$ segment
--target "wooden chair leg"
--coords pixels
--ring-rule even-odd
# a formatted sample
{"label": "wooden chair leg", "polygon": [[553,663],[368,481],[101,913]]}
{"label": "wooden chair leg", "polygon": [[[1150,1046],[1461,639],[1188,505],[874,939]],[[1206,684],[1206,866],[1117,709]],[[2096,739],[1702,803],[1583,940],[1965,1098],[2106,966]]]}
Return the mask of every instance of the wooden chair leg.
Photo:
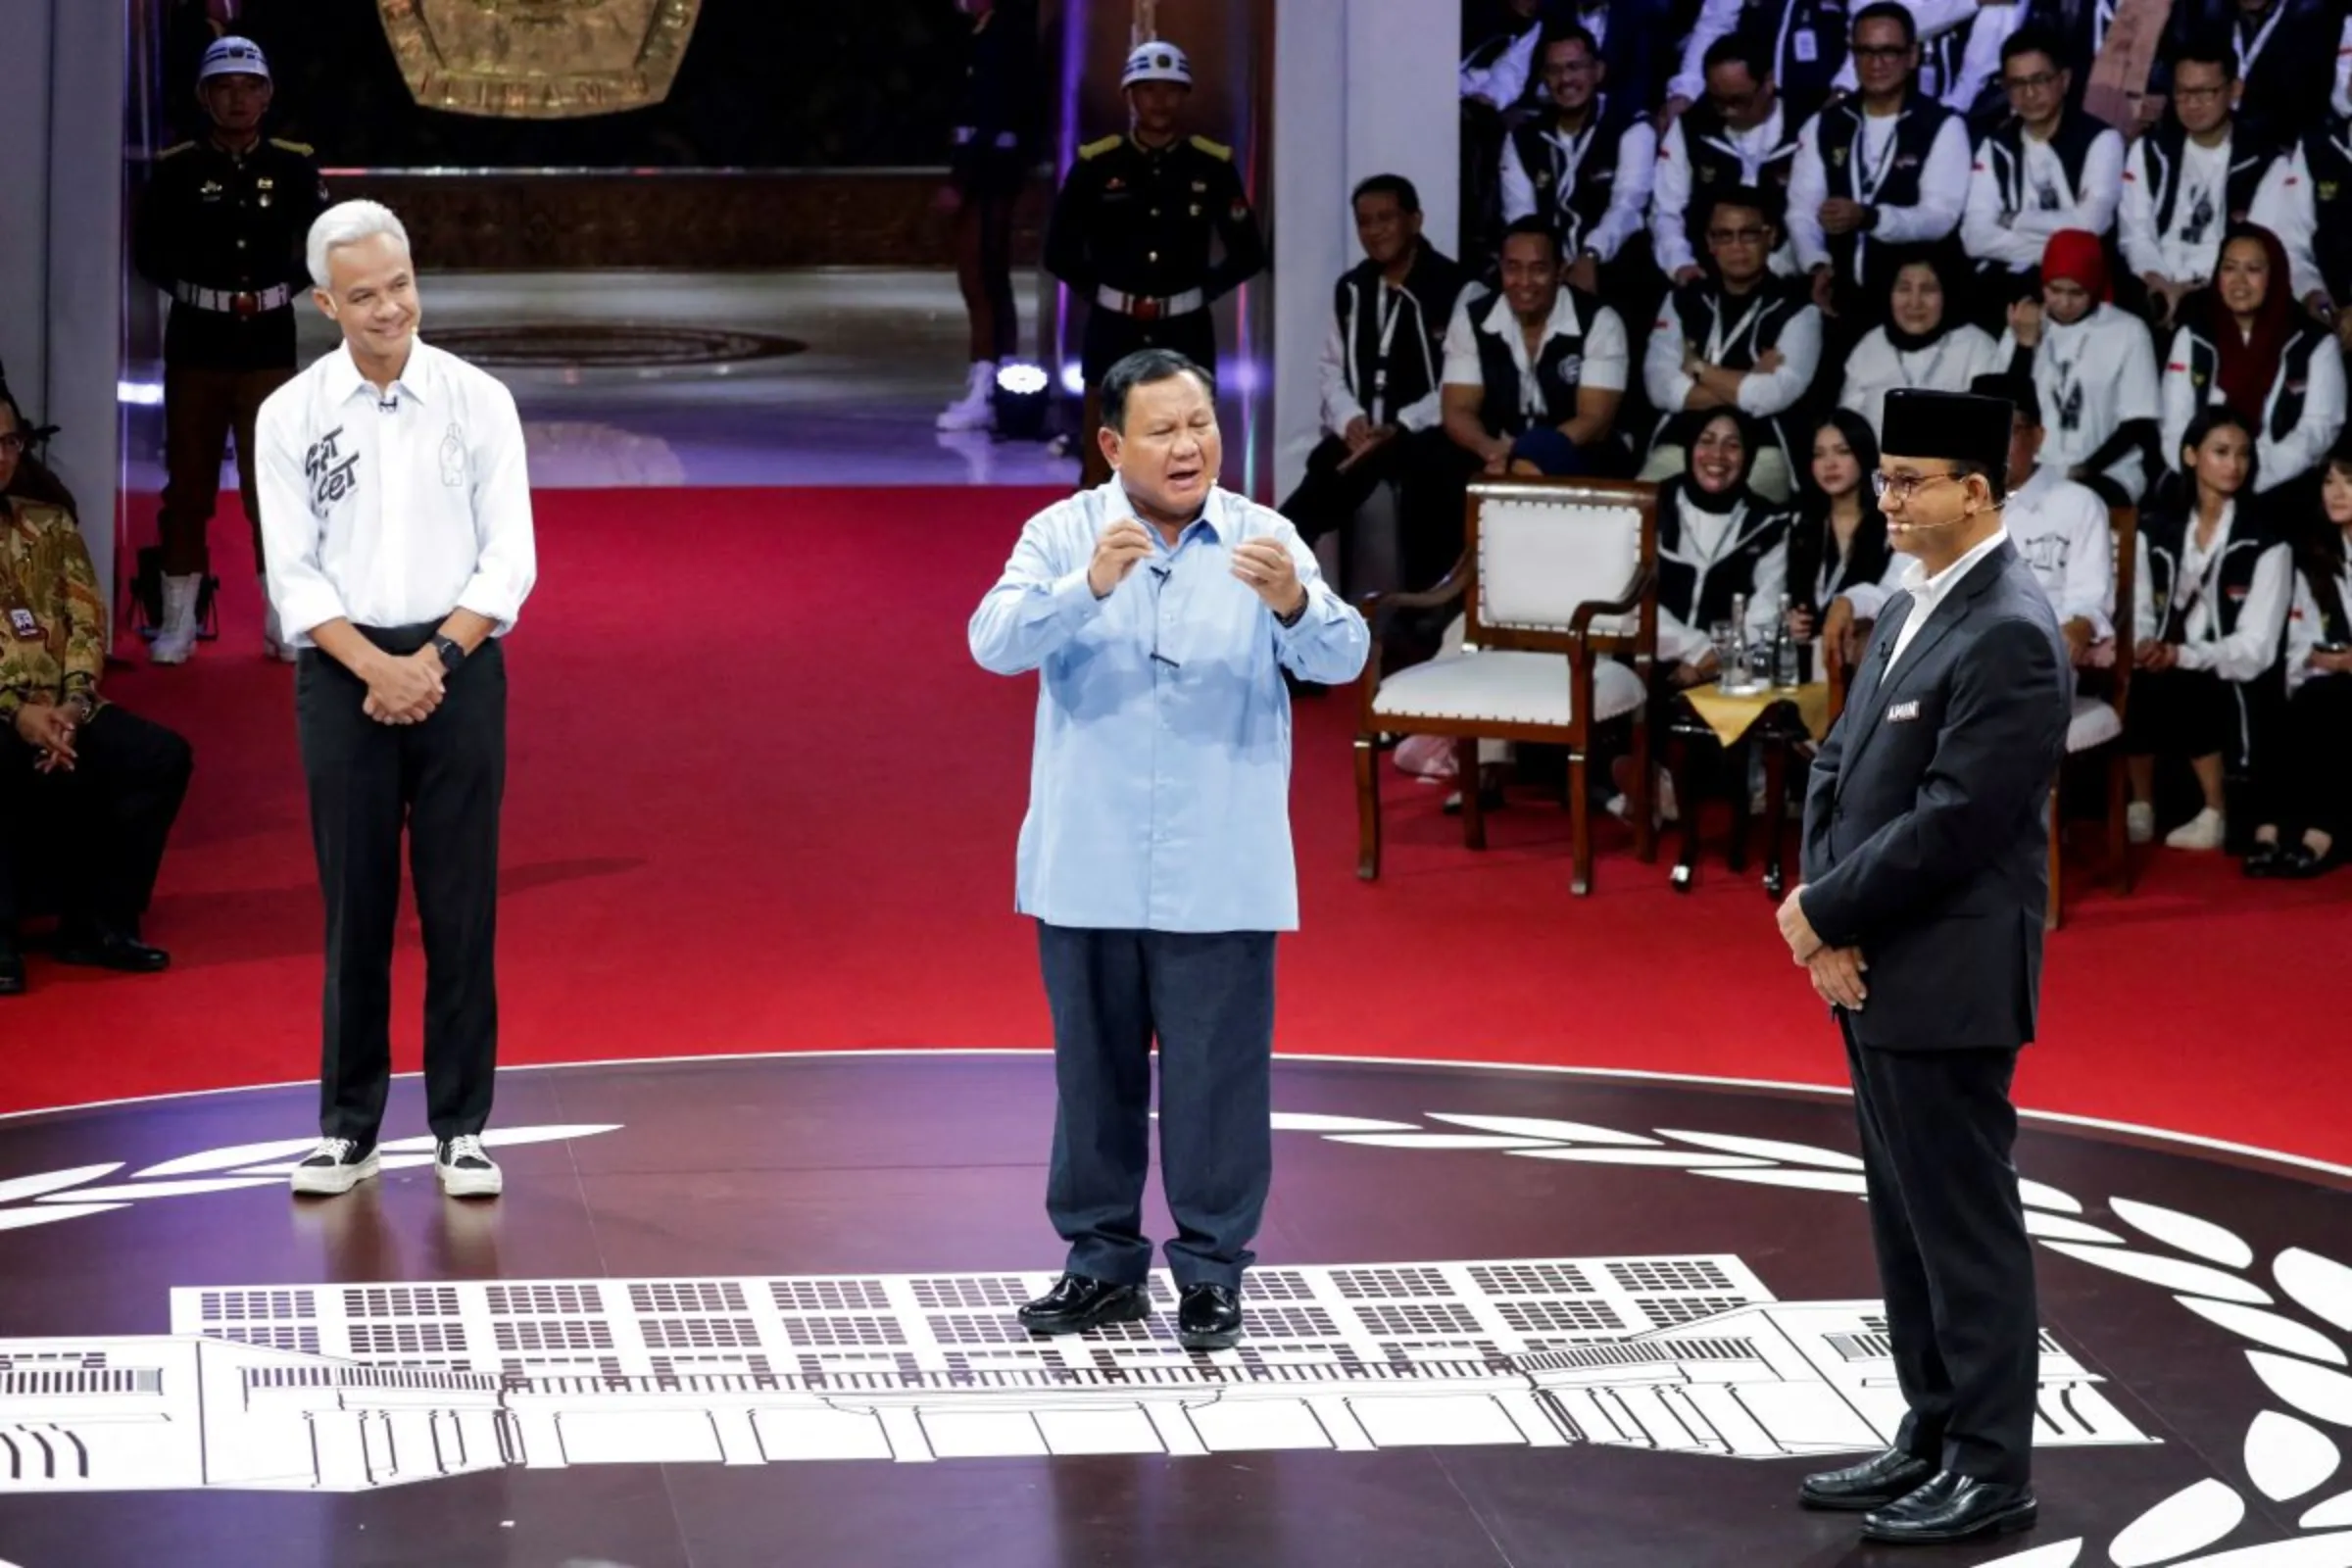
{"label": "wooden chair leg", "polygon": [[1580,747],[1569,752],[1568,762],[1569,805],[1572,838],[1572,893],[1579,897],[1589,895],[1592,878],[1592,852],[1588,766],[1588,759]]}
{"label": "wooden chair leg", "polygon": [[2108,763],[2107,838],[2108,867],[2120,894],[2129,895],[2133,889],[2135,868],[2132,861],[2129,834],[2129,806],[2130,800],[2128,760],[2119,748]]}
{"label": "wooden chair leg", "polygon": [[2062,892],[2063,835],[2064,820],[2061,786],[2054,781],[2049,801],[2048,886],[2045,907],[2045,931],[2056,931],[2062,923],[2063,897]]}
{"label": "wooden chair leg", "polygon": [[1673,787],[1679,815],[1680,847],[1678,862],[1669,876],[1676,891],[1688,891],[1694,883],[1699,848],[1699,804],[1690,788],[1690,742],[1670,734],[1667,742],[1668,775]]}
{"label": "wooden chair leg", "polygon": [[1788,764],[1790,742],[1776,736],[1763,741],[1766,835],[1766,866],[1763,883],[1766,892],[1777,900],[1785,893],[1785,831],[1788,812]]}
{"label": "wooden chair leg", "polygon": [[1633,721],[1631,759],[1632,786],[1627,793],[1629,810],[1633,821],[1637,860],[1644,864],[1654,863],[1657,850],[1654,786],[1650,728],[1644,709],[1636,710]]}
{"label": "wooden chair leg", "polygon": [[1465,847],[1474,851],[1484,851],[1487,847],[1483,803],[1483,782],[1478,742],[1472,738],[1456,739],[1454,750]]}
{"label": "wooden chair leg", "polygon": [[1739,746],[1724,749],[1723,756],[1732,779],[1731,834],[1727,849],[1727,867],[1735,873],[1742,873],[1745,867],[1752,825],[1748,780],[1749,742],[1742,741]]}
{"label": "wooden chair leg", "polygon": [[1355,740],[1354,751],[1359,825],[1359,858],[1357,871],[1359,879],[1376,880],[1380,871],[1382,826],[1380,811],[1378,766],[1379,754],[1376,737],[1360,734]]}

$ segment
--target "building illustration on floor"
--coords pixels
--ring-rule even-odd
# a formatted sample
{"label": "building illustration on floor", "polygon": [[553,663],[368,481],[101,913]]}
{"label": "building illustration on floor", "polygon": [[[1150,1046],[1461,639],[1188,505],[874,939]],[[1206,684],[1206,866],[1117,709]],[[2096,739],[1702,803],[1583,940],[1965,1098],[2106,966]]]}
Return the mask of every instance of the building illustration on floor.
{"label": "building illustration on floor", "polygon": [[[1735,1254],[1257,1268],[1248,1281],[1248,1339],[1234,1351],[1190,1352],[1175,1344],[1171,1283],[1155,1275],[1153,1317],[1077,1338],[1032,1340],[1012,1309],[1053,1283],[1051,1274],[880,1275],[180,1288],[172,1292],[170,1335],[0,1341],[0,1491],[279,1490],[357,1492],[506,1467],[850,1460],[923,1462],[974,1457],[1373,1449],[1443,1445],[1562,1447],[1586,1444],[1750,1458],[1867,1451],[1888,1444],[1902,1411],[1875,1301],[1780,1302]],[[2043,1335],[2037,1442],[2049,1446],[2149,1444],[2078,1359]]]}

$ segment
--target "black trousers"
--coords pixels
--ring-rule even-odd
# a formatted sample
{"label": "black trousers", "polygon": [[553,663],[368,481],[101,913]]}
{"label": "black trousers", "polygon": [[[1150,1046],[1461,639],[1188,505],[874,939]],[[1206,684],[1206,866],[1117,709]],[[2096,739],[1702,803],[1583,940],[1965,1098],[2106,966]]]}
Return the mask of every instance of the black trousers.
{"label": "black trousers", "polygon": [[2278,730],[2279,745],[2266,760],[2263,793],[2270,806],[2265,818],[2285,829],[2281,842],[2296,842],[2305,829],[2318,829],[2340,843],[2352,828],[2352,676],[2336,674],[2309,677],[2286,704]]}
{"label": "black trousers", "polygon": [[1310,545],[1328,533],[1344,532],[1382,482],[1395,482],[1398,488],[1399,550],[1405,587],[1420,590],[1442,579],[1459,553],[1463,531],[1460,503],[1462,486],[1455,480],[1457,451],[1440,428],[1400,433],[1342,472],[1348,452],[1345,442],[1335,437],[1324,440],[1311,452],[1302,480],[1278,509]]}
{"label": "black trousers", "polygon": [[167,366],[165,384],[167,482],[159,523],[163,572],[172,576],[201,575],[211,570],[207,528],[216,512],[222,452],[233,437],[241,493],[252,536],[255,570],[263,567],[256,459],[253,454],[257,416],[262,403],[296,372],[291,363],[281,368],[244,369]]}
{"label": "black trousers", "polygon": [[1178,1234],[1166,1246],[1167,1261],[1179,1288],[1210,1282],[1239,1290],[1271,1182],[1270,1080],[1275,937],[1263,932],[1199,934],[1057,927],[1040,921],[1041,967],[1054,1022],[1057,1103],[1047,1196],[1048,1215],[1069,1248],[1066,1271],[1099,1280],[1141,1285],[1151,1266],[1152,1247],[1142,1231],[1142,1202],[1149,1165],[1153,1041],[1158,1043],[1162,1182]]}
{"label": "black trousers", "polygon": [[[296,676],[298,730],[325,913],[320,1131],[323,1136],[373,1142],[382,1116],[389,1082],[391,979],[404,827],[425,954],[424,1066],[429,1129],[440,1140],[479,1132],[491,1111],[498,1023],[494,960],[500,810],[505,769],[507,682],[501,647],[489,640],[448,680],[444,704],[421,724],[386,725],[365,714],[366,684],[315,648],[302,651]],[[431,623],[392,630],[363,629],[378,646],[399,655],[423,647],[437,627]]]}
{"label": "black trousers", "polygon": [[1868,1187],[1869,1209],[1897,1380],[1908,1409],[1894,1446],[1939,1467],[1987,1481],[2024,1485],[2029,1479],[2038,1385],[2039,1335],[2033,1262],[2012,1156],[2017,1121],[2009,1094],[2017,1053],[2004,1049],[1907,1053],[1858,1047],[1847,1032],[1846,1043]]}
{"label": "black trousers", "polygon": [[2239,700],[2235,685],[2210,670],[2177,668],[2157,671],[2135,671],[2132,679],[2125,747],[2128,755],[2190,759],[2221,754],[2231,760],[2241,760],[2246,751]]}
{"label": "black trousers", "polygon": [[75,732],[76,764],[72,771],[37,772],[37,754],[8,725],[0,726],[0,936],[14,920],[34,913],[35,883],[54,888],[60,909],[70,924],[137,934],[192,772],[193,757],[187,741],[168,728],[109,704]]}

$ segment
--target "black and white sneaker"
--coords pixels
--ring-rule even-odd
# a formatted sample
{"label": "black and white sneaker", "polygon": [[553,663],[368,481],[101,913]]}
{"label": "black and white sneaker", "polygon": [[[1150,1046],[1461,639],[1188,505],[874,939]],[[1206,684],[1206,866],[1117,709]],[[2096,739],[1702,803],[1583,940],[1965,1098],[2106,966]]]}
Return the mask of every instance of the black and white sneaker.
{"label": "black and white sneaker", "polygon": [[289,1185],[296,1195],[330,1196],[346,1194],[361,1181],[378,1175],[379,1161],[375,1146],[345,1138],[321,1138],[312,1153],[292,1168]]}
{"label": "black and white sneaker", "polygon": [[435,1164],[436,1175],[445,1192],[452,1197],[495,1197],[503,1191],[503,1172],[487,1153],[480,1136],[466,1135],[442,1141],[438,1144]]}

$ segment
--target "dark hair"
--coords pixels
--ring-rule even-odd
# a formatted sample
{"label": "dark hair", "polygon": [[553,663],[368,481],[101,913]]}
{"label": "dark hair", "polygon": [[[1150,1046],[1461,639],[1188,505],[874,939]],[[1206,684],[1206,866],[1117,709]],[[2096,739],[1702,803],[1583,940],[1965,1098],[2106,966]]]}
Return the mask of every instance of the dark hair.
{"label": "dark hair", "polygon": [[2057,39],[2046,29],[2036,24],[2030,24],[2021,27],[2004,42],[2000,52],[2000,64],[2005,68],[2012,59],[2028,54],[2040,53],[2060,70],[2067,69],[2066,58]]}
{"label": "dark hair", "polygon": [[1422,210],[1416,187],[1408,177],[1393,173],[1382,173],[1367,177],[1355,186],[1350,197],[1350,208],[1368,196],[1388,195],[1396,200],[1401,212],[1407,215],[1419,214]]}
{"label": "dark hair", "polygon": [[[2180,455],[2198,448],[2219,428],[2235,428],[2246,437],[2248,447],[2246,475],[2236,494],[2247,497],[2254,494],[2257,475],[2257,436],[2252,420],[2230,404],[2209,404],[2200,409],[2184,430],[2180,443]],[[2180,464],[2188,504],[2194,506],[2195,476],[2187,471],[2188,467],[2183,455]]]}
{"label": "dark hair", "polygon": [[1874,0],[1853,15],[1850,36],[1858,36],[1862,24],[1874,21],[1886,21],[1896,23],[1901,29],[1906,49],[1918,44],[1917,24],[1911,11],[1897,0]]}
{"label": "dark hair", "polygon": [[2225,83],[2238,80],[2239,69],[2234,43],[2227,33],[2219,30],[2202,30],[2189,36],[2173,52],[2172,63],[2175,70],[2181,64],[2192,63],[2213,65],[2223,69]]}
{"label": "dark hair", "polygon": [[2037,390],[2031,377],[2011,372],[1996,372],[1978,375],[1972,380],[1969,390],[1976,395],[2002,399],[2009,402],[2017,414],[2033,426],[2041,426],[2042,418]]}
{"label": "dark hair", "polygon": [[1779,222],[1779,205],[1763,191],[1753,186],[1734,186],[1716,194],[1705,204],[1702,227],[1712,224],[1715,215],[1724,208],[1744,208],[1754,211],[1768,223],[1777,227]]}
{"label": "dark hair", "polygon": [[1514,220],[1506,226],[1497,247],[1497,255],[1512,237],[1527,235],[1539,235],[1548,240],[1556,259],[1562,252],[1561,239],[1556,225],[1549,220],[1536,214],[1531,214]]}
{"label": "dark hair", "polygon": [[[2346,566],[2346,552],[2342,529],[2327,517],[2323,502],[2309,508],[2309,522],[2295,542],[2295,552],[2310,587],[2326,609],[2332,595],[2338,602],[2333,606],[2339,620],[2344,612],[2337,584]],[[2352,477],[2352,433],[2340,437],[2325,460],[2324,468],[2331,468]],[[2313,501],[2321,502],[2317,491],[2313,491]]]}
{"label": "dark hair", "polygon": [[1737,29],[1718,38],[1707,47],[1702,60],[1702,74],[1723,65],[1738,64],[1759,84],[1771,77],[1772,53],[1768,47],[1743,29]]}
{"label": "dark hair", "polygon": [[1812,603],[1823,560],[1830,547],[1829,531],[1832,500],[1817,484],[1812,473],[1811,447],[1823,429],[1835,427],[1848,444],[1859,469],[1857,499],[1862,512],[1860,522],[1850,542],[1845,580],[1876,582],[1884,576],[1891,557],[1885,518],[1869,479],[1881,458],[1876,432],[1857,411],[1838,407],[1812,423],[1800,464],[1791,452],[1791,465],[1796,470],[1796,522],[1789,534],[1788,581],[1792,603],[1817,614],[1823,607]]}
{"label": "dark hair", "polygon": [[1590,58],[1597,62],[1602,58],[1598,41],[1591,31],[1580,24],[1571,22],[1546,25],[1537,53],[1539,64],[1553,47],[1574,41],[1582,44]]}
{"label": "dark hair", "polygon": [[1138,387],[1155,384],[1186,374],[1195,378],[1213,402],[1217,390],[1213,373],[1179,352],[1163,348],[1149,348],[1126,355],[1109,368],[1098,386],[1099,412],[1103,426],[1123,434],[1126,407],[1131,392]]}
{"label": "dark hair", "polygon": [[15,428],[29,440],[31,432],[31,427],[22,406],[15,397],[13,391],[4,380],[0,380],[0,407],[5,407],[12,416]]}

